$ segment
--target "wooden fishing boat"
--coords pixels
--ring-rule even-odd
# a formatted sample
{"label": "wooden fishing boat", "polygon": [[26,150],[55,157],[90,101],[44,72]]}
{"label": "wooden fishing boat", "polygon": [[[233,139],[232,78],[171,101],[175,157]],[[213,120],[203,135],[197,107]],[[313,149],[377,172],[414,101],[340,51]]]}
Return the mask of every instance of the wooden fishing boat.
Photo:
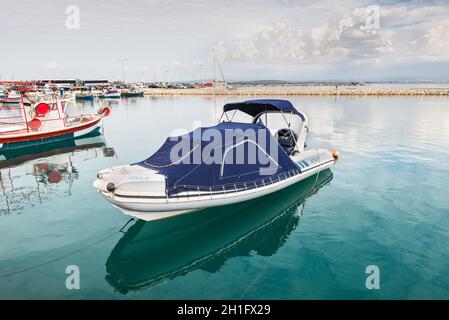
{"label": "wooden fishing boat", "polygon": [[107,108],[102,108],[95,114],[83,114],[75,116],[68,116],[66,113],[67,100],[58,99],[56,94],[51,101],[47,101],[33,102],[28,105],[24,103],[24,96],[21,97],[21,103],[17,106],[4,106],[0,107],[0,149],[1,151],[26,147],[60,141],[70,140],[76,138],[81,138],[99,130],[103,117],[107,116],[111,111]]}

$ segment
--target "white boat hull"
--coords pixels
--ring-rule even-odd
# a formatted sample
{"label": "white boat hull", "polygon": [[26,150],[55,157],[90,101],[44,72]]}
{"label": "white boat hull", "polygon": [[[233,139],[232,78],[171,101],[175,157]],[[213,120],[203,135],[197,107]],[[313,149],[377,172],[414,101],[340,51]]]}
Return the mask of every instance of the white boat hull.
{"label": "white boat hull", "polygon": [[[180,193],[175,196],[167,196],[161,191],[162,183],[165,188],[165,183],[157,173],[144,168],[136,168],[129,166],[114,167],[112,171],[105,170],[99,173],[99,178],[94,182],[94,186],[101,194],[107,200],[126,214],[144,220],[156,220],[190,212],[195,210],[238,203],[258,198],[283,189],[331,167],[335,161],[332,153],[324,149],[314,149],[305,151],[293,159],[296,163],[301,163],[301,172],[276,182],[263,186],[251,189],[228,192],[186,192]],[[107,184],[111,182],[120,187],[113,191],[107,191]],[[113,172],[121,173],[120,181],[113,178]]]}
{"label": "white boat hull", "polygon": [[106,93],[108,94],[103,94],[99,96],[100,98],[111,99],[119,99],[121,98],[121,94],[119,93],[108,93],[110,94]]}

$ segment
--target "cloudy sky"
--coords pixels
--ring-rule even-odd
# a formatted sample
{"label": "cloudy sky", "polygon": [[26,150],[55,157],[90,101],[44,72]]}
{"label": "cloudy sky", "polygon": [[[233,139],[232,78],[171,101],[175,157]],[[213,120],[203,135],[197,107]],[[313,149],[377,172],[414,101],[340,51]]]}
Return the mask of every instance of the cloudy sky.
{"label": "cloudy sky", "polygon": [[125,63],[125,80],[166,81],[212,78],[212,48],[221,64],[226,80],[251,80],[272,79],[295,80],[385,80],[398,79],[421,80],[449,80],[449,0],[386,1],[350,0],[345,1],[259,0],[218,1],[214,0],[181,1],[171,0],[93,0],[48,0],[34,1],[17,0],[0,2],[0,75],[3,80],[19,80],[45,78],[106,78],[117,81],[123,77],[120,59],[128,59]]}

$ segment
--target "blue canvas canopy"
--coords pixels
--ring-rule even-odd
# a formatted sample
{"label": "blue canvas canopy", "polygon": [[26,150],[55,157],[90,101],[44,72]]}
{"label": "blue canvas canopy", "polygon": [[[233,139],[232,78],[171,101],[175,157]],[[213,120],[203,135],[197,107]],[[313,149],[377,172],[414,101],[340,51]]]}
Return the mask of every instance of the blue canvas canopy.
{"label": "blue canvas canopy", "polygon": [[198,128],[186,135],[168,138],[158,151],[147,159],[136,164],[156,171],[161,174],[166,176],[167,190],[168,195],[173,195],[182,191],[222,191],[240,189],[247,189],[262,186],[279,181],[300,172],[300,167],[292,161],[263,124],[250,124],[224,122],[212,127]]}
{"label": "blue canvas canopy", "polygon": [[299,116],[304,120],[304,115],[298,111],[296,109],[290,102],[286,100],[266,99],[260,99],[258,100],[251,100],[243,102],[233,103],[229,103],[224,106],[223,111],[225,112],[235,110],[239,110],[254,117],[263,112],[274,111],[278,111],[295,114]]}

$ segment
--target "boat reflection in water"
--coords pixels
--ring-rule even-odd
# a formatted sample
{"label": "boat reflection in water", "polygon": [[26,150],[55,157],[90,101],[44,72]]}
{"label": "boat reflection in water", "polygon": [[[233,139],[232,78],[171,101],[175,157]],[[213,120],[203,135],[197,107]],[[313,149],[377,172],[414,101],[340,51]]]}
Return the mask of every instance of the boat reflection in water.
{"label": "boat reflection in water", "polygon": [[27,148],[13,149],[0,152],[0,204],[0,215],[17,214],[22,212],[25,208],[39,204],[45,203],[52,198],[71,196],[72,185],[78,178],[78,171],[74,163],[74,159],[83,161],[102,156],[107,157],[115,155],[111,148],[106,148],[104,140],[101,134],[98,132],[82,139],[63,141],[55,143],[35,146]]}
{"label": "boat reflection in water", "polygon": [[189,214],[161,220],[145,222],[139,219],[129,228],[111,252],[106,264],[106,280],[119,292],[124,293],[148,287],[166,279],[171,279],[198,269],[213,272],[218,271],[228,258],[235,256],[247,256],[254,249],[259,255],[268,256],[273,255],[284,243],[289,235],[298,225],[306,199],[332,179],[332,172],[328,169],[288,188],[262,198],[238,204],[206,209]]}
{"label": "boat reflection in water", "polygon": [[16,149],[0,150],[0,169],[3,168],[16,166],[24,162],[50,156],[72,152],[79,149],[87,149],[105,146],[104,140],[99,130],[92,132],[81,139],[66,140],[52,143],[19,148]]}

